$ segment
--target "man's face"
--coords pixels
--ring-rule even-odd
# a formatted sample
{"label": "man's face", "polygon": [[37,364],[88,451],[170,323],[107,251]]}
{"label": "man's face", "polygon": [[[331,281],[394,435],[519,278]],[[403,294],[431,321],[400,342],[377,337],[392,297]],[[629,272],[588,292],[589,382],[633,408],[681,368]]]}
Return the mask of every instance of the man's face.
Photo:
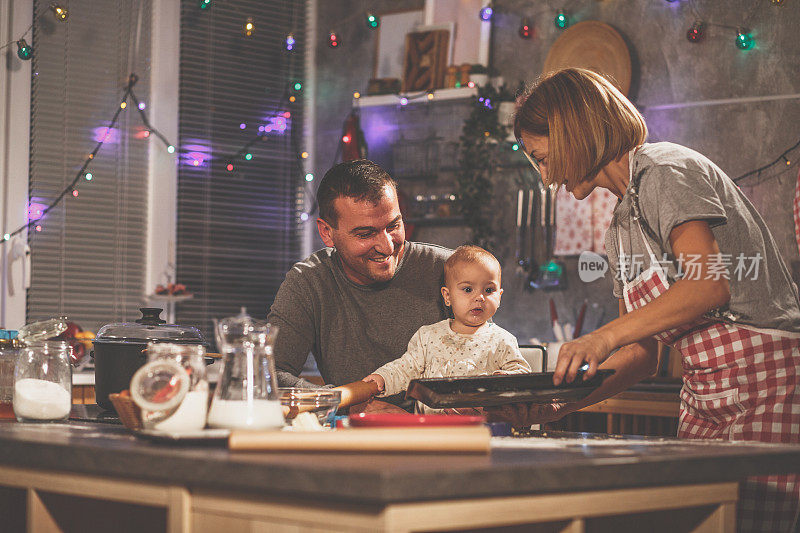
{"label": "man's face", "polygon": [[368,200],[360,201],[346,197],[339,197],[334,202],[334,209],[339,218],[336,229],[321,218],[317,220],[319,233],[325,245],[336,248],[342,263],[345,274],[354,282],[361,285],[367,285],[391,280],[404,251],[405,233],[396,192],[392,186],[387,185],[379,202],[374,204]]}

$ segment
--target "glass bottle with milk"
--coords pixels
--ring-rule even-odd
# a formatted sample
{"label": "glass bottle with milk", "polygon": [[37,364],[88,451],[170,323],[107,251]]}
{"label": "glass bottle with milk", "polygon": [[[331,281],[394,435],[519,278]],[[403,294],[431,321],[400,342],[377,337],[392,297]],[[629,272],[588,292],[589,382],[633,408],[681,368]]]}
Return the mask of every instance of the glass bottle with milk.
{"label": "glass bottle with milk", "polygon": [[278,429],[285,424],[278,393],[273,356],[273,347],[278,328],[245,315],[215,321],[215,330],[218,347],[222,355],[222,366],[208,417],[208,425],[212,427],[236,429]]}

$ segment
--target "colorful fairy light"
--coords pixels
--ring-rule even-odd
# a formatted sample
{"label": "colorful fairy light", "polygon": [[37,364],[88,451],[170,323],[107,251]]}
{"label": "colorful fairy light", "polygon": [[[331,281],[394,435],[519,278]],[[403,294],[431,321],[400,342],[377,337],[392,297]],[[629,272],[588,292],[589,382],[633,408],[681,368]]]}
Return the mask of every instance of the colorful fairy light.
{"label": "colorful fairy light", "polygon": [[285,40],[285,49],[288,51],[292,51],[296,42],[295,38],[294,37],[292,33],[288,34]]}
{"label": "colorful fairy light", "polygon": [[482,21],[487,22],[491,20],[493,15],[493,11],[492,7],[488,6],[486,6],[481,9],[479,13],[479,16]]}
{"label": "colorful fairy light", "polygon": [[211,0],[200,0],[199,3],[199,8],[202,10],[206,10],[210,8],[212,3]]}
{"label": "colorful fairy light", "polygon": [[751,49],[755,45],[755,41],[753,37],[749,32],[748,28],[738,28],[737,31],[736,41],[735,42],[737,47],[742,50],[747,50]]}
{"label": "colorful fairy light", "polygon": [[704,23],[700,21],[696,21],[687,32],[686,37],[691,42],[698,42],[702,41],[705,35],[705,27]]}
{"label": "colorful fairy light", "polygon": [[375,15],[371,13],[368,13],[366,17],[366,23],[368,28],[373,29],[377,29],[380,25],[380,18]]}
{"label": "colorful fairy light", "polygon": [[244,25],[243,29],[243,33],[245,37],[251,37],[255,32],[255,25],[253,17],[248,17]]}
{"label": "colorful fairy light", "polygon": [[68,10],[62,6],[56,3],[50,4],[50,8],[53,12],[54,16],[58,21],[63,22],[67,21],[69,14]]}
{"label": "colorful fairy light", "polygon": [[27,60],[31,59],[33,52],[33,48],[26,42],[24,38],[17,41],[17,48],[18,46],[17,53],[18,57],[23,60]]}
{"label": "colorful fairy light", "polygon": [[328,40],[329,47],[334,48],[338,47],[340,43],[339,44],[339,39],[336,33],[332,31],[329,34],[329,42]]}
{"label": "colorful fairy light", "polygon": [[520,37],[524,39],[532,39],[532,31],[531,26],[528,20],[524,19],[522,22],[518,32]]}
{"label": "colorful fairy light", "polygon": [[305,176],[305,180],[308,182],[312,182],[314,180],[314,176],[313,173],[307,173]]}
{"label": "colorful fairy light", "polygon": [[570,21],[568,15],[561,9],[557,14],[554,20],[555,26],[560,29],[565,29],[570,25]]}

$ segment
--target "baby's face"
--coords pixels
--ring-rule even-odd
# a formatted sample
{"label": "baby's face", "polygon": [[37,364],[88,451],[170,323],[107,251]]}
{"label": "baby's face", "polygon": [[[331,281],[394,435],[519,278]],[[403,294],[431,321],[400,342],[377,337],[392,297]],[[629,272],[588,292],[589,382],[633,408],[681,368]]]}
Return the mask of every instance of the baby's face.
{"label": "baby's face", "polygon": [[498,267],[478,262],[458,263],[448,274],[445,287],[442,292],[446,304],[452,307],[453,313],[456,321],[470,328],[478,328],[494,315],[500,304],[502,289],[500,285],[500,271]]}

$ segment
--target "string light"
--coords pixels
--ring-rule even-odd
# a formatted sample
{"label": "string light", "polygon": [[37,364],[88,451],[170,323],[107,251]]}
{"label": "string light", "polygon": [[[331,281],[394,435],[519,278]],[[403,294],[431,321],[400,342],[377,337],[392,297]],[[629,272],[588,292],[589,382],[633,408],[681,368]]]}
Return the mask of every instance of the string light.
{"label": "string light", "polygon": [[211,8],[212,2],[211,0],[200,0],[199,3],[199,8],[202,10],[206,10]]}
{"label": "string light", "polygon": [[308,182],[310,182],[314,180],[314,175],[311,173],[307,173],[305,176],[305,180]]}
{"label": "string light", "polygon": [[144,102],[140,102],[137,107],[138,107],[139,110],[144,110],[146,108],[146,104]]}
{"label": "string light", "polygon": [[343,135],[342,138],[342,142],[346,143],[350,143],[351,139],[352,138],[348,135]]}
{"label": "string light", "polygon": [[735,43],[738,48],[742,50],[748,50],[752,48],[755,44],[754,39],[747,28],[741,28],[741,27],[737,29],[737,34]]}
{"label": "string light", "polygon": [[408,103],[408,98],[406,97],[401,97],[400,101],[400,105],[402,106],[406,106]]}
{"label": "string light", "polygon": [[331,48],[335,48],[339,46],[339,40],[337,35],[335,32],[331,31],[329,34],[329,39],[328,43]]}
{"label": "string light", "polygon": [[375,15],[369,12],[366,16],[366,22],[367,26],[371,29],[375,29],[379,27],[380,25],[380,18]]}
{"label": "string light", "polygon": [[565,29],[570,25],[570,21],[568,15],[561,9],[557,14],[554,20],[555,26],[560,29]]}
{"label": "string light", "polygon": [[427,98],[429,101],[434,99],[434,93],[431,91],[427,93]]}
{"label": "string light", "polygon": [[7,241],[10,239],[10,235],[11,234],[8,233],[4,234],[3,238],[6,242]]}
{"label": "string light", "polygon": [[355,99],[359,99],[361,97],[361,93],[357,91],[356,90],[353,94],[353,96]]}
{"label": "string light", "polygon": [[127,105],[127,103],[123,101],[123,102],[120,103],[120,108],[122,109],[126,109]]}
{"label": "string light", "polygon": [[243,30],[244,36],[249,38],[253,35],[255,31],[255,26],[253,17],[247,17]]}
{"label": "string light", "polygon": [[285,40],[285,49],[288,51],[292,51],[296,42],[295,38],[294,37],[292,33],[288,34]]}
{"label": "string light", "polygon": [[483,22],[487,22],[491,20],[493,15],[493,11],[492,7],[488,6],[486,6],[481,9],[479,13],[479,17]]}
{"label": "string light", "polygon": [[246,153],[245,155],[245,159],[249,161],[250,159],[251,161],[253,157],[252,153]]}
{"label": "string light", "polygon": [[167,152],[171,154],[175,152],[175,147],[172,145],[168,145],[167,150]]}
{"label": "string light", "polygon": [[301,158],[303,159],[307,159],[309,157],[309,153],[305,151],[301,153]]}
{"label": "string light", "polygon": [[93,175],[91,172],[87,172],[85,175],[85,179],[88,181],[90,181],[93,179]]}
{"label": "string light", "polygon": [[528,19],[523,19],[523,20],[519,29],[519,36],[524,39],[532,39],[532,34],[531,27]]}
{"label": "string light", "polygon": [[18,57],[23,60],[27,60],[31,59],[33,52],[33,48],[26,42],[24,38],[17,41],[17,48],[18,46],[17,53]]}
{"label": "string light", "polygon": [[76,198],[80,195],[79,194],[78,190],[74,189],[76,190],[72,190],[72,196]]}
{"label": "string light", "polygon": [[686,37],[691,42],[699,42],[703,40],[705,35],[705,27],[704,23],[700,21],[696,21],[687,32]]}
{"label": "string light", "polygon": [[234,170],[234,166],[233,164],[229,162],[226,166],[226,170],[229,172],[231,172]]}
{"label": "string light", "polygon": [[59,21],[64,22],[68,20],[69,14],[67,9],[60,5],[56,3],[50,4],[50,8],[53,12],[55,18]]}
{"label": "string light", "polygon": [[37,232],[41,232],[42,230],[42,226],[40,225],[36,225],[35,230]]}

